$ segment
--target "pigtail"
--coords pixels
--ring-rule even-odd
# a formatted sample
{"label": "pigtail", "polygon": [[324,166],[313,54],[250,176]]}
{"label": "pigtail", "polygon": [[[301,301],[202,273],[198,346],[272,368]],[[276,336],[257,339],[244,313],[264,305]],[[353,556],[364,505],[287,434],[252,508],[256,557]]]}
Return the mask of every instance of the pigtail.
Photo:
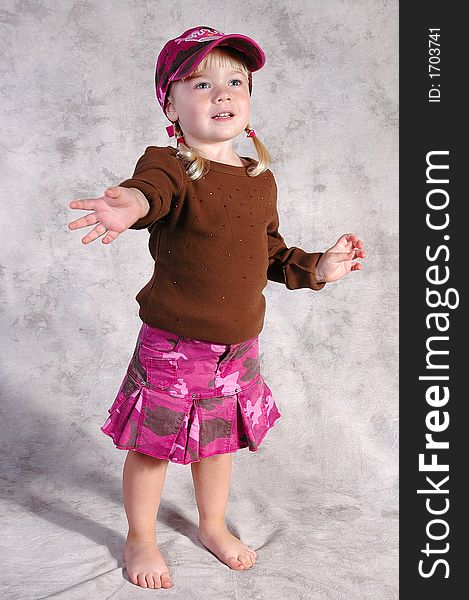
{"label": "pigtail", "polygon": [[272,161],[271,157],[267,149],[264,145],[259,139],[254,129],[248,124],[245,129],[247,136],[251,138],[253,142],[258,158],[258,164],[255,166],[250,166],[247,170],[248,175],[254,177],[259,175],[263,173],[267,169],[269,165]]}
{"label": "pigtail", "polygon": [[185,141],[182,130],[178,120],[173,124],[174,130],[174,135],[176,138],[178,149],[177,155],[181,160],[190,179],[195,180],[200,179],[208,170],[206,163],[206,159],[201,156],[196,150],[188,146]]}

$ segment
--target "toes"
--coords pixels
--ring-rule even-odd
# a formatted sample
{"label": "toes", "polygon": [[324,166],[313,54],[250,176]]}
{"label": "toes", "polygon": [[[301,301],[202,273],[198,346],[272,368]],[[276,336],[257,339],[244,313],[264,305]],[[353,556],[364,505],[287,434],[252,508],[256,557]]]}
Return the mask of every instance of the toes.
{"label": "toes", "polygon": [[242,569],[245,567],[244,566],[241,560],[240,560],[235,556],[230,556],[232,557],[228,557],[227,561],[229,561],[227,563],[230,568],[237,569]]}
{"label": "toes", "polygon": [[253,565],[251,557],[247,552],[240,555],[239,556],[240,559],[245,568],[249,568]]}
{"label": "toes", "polygon": [[161,576],[162,587],[168,588],[173,586],[173,584],[170,578],[170,577],[169,573],[165,572],[166,573],[162,573]]}
{"label": "toes", "polygon": [[234,569],[241,570],[248,569],[252,567],[255,563],[256,557],[254,552],[248,550],[237,556],[231,556],[227,558],[227,563],[229,567]]}
{"label": "toes", "polygon": [[146,583],[146,587],[152,589],[154,589],[155,586],[153,578],[151,575],[148,574],[144,576],[144,578]]}
{"label": "toes", "polygon": [[174,587],[170,577],[169,573],[165,573],[160,576],[158,573],[152,574],[140,574],[129,577],[134,584],[144,588],[157,589]]}

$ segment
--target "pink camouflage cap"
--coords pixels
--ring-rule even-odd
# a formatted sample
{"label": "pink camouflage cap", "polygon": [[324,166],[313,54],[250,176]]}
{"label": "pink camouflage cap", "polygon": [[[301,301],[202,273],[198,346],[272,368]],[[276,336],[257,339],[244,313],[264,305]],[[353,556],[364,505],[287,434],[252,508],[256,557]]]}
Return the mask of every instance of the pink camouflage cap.
{"label": "pink camouflage cap", "polygon": [[241,34],[230,34],[226,35],[222,32],[207,26],[198,26],[185,31],[182,35],[167,42],[161,51],[157,59],[155,76],[156,96],[164,112],[166,107],[166,97],[171,82],[181,79],[189,75],[215,46],[227,46],[236,50],[240,53],[249,70],[249,92],[252,93],[252,79],[251,72],[259,70],[265,63],[266,58],[262,49],[253,39]]}

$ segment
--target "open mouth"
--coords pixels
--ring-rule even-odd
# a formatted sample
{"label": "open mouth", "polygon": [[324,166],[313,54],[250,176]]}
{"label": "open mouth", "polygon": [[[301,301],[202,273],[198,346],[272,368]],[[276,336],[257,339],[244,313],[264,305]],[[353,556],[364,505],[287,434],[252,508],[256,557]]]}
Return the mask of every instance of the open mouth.
{"label": "open mouth", "polygon": [[219,120],[229,120],[234,117],[234,114],[232,112],[226,111],[227,112],[222,112],[218,113],[212,117],[212,119]]}

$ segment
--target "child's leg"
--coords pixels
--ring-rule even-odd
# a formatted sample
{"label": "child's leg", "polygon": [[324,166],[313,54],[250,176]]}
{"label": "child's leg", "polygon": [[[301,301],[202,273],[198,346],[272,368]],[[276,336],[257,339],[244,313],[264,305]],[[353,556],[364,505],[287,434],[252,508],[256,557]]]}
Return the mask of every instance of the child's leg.
{"label": "child's leg", "polygon": [[142,587],[157,588],[172,586],[167,566],[157,546],[156,533],[156,520],[168,464],[168,460],[162,460],[133,451],[128,451],[123,470],[123,492],[125,509],[129,525],[129,529],[124,549],[124,559],[127,572],[132,582]]}
{"label": "child's leg", "polygon": [[232,469],[232,453],[216,455],[191,463],[192,475],[199,515],[199,528],[198,535],[200,542],[231,568],[238,569],[249,568],[256,562],[256,552],[244,544],[227,529],[225,523],[225,515],[229,493]]}

